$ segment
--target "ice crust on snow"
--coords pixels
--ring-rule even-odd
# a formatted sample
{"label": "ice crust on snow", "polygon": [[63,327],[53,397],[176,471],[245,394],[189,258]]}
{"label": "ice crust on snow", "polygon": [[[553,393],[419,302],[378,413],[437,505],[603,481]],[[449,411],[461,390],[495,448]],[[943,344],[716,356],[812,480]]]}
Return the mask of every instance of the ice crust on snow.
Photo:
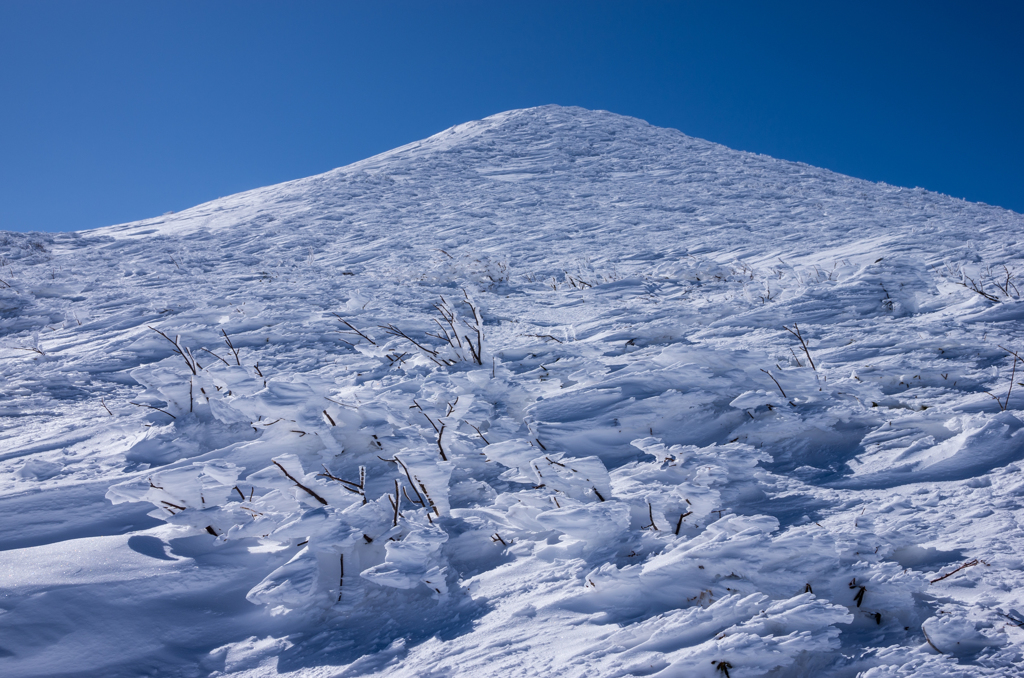
{"label": "ice crust on snow", "polygon": [[142,222],[66,234],[0,234],[0,507],[0,670],[4,675],[437,676],[1014,676],[1023,660],[1024,384],[1024,363],[1003,350],[1024,351],[1024,306],[1015,276],[1023,269],[1024,217],[1004,210],[736,151],[611,113],[552,106],[503,113],[322,175],[255,190]]}

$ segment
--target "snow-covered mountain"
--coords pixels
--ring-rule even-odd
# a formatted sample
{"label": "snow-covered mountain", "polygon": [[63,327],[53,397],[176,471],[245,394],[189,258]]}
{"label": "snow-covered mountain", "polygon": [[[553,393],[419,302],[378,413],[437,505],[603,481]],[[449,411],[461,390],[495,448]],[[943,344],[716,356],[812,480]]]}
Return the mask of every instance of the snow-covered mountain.
{"label": "snow-covered mountain", "polygon": [[235,195],[159,218],[72,234],[0,234],[0,673],[6,676],[794,676],[1012,676],[1024,658],[1024,359],[1024,301],[1024,217],[1009,211],[741,152],[611,113],[549,106],[503,113],[325,174]]}

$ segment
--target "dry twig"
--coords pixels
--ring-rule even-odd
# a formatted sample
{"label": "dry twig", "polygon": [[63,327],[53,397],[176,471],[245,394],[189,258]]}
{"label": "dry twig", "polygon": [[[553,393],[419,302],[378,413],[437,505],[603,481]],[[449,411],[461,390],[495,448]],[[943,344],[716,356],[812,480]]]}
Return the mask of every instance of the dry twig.
{"label": "dry twig", "polygon": [[199,349],[205,351],[219,360],[225,364],[229,366],[229,364],[226,360],[209,349],[203,347]]}
{"label": "dry twig", "polygon": [[659,531],[659,529],[656,525],[653,516],[653,508],[649,501],[648,503],[649,515],[650,524],[645,526],[641,527],[642,530],[650,528],[654,531]]}
{"label": "dry twig", "polygon": [[940,654],[944,654],[931,640],[928,636],[927,632],[925,631],[922,625],[922,633],[925,637],[926,641],[936,652]]}
{"label": "dry twig", "polygon": [[484,442],[484,443],[489,445],[490,444],[488,440],[486,438],[481,432],[479,428],[472,424],[469,424],[469,422],[465,422],[472,428],[476,431],[479,436]]}
{"label": "dry twig", "polygon": [[692,514],[692,511],[687,511],[687,512],[680,514],[677,524],[674,531],[674,535],[678,536],[681,528],[682,523],[684,518]]}
{"label": "dry twig", "polygon": [[280,463],[275,460],[271,460],[282,472],[285,476],[293,482],[301,489],[325,506],[329,503],[326,500],[309,488],[303,485],[288,472]]}
{"label": "dry twig", "polygon": [[198,374],[198,370],[202,369],[188,347],[183,347],[180,343],[180,336],[177,334],[173,340],[165,333],[151,326],[146,326],[150,329],[157,333],[164,338],[174,346],[174,352],[181,356],[194,376]]}
{"label": "dry twig", "polygon": [[786,326],[782,327],[787,331],[798,339],[800,343],[812,369],[816,371],[816,367],[811,356],[807,345],[797,324],[793,323],[793,330]]}
{"label": "dry twig", "polygon": [[167,411],[157,407],[142,403],[130,402],[129,404],[141,407],[145,407],[151,409],[156,410],[165,414],[166,414],[176,420],[176,416]]}
{"label": "dry twig", "polygon": [[337,313],[332,313],[338,320],[349,328],[351,332],[356,334],[367,341],[371,344],[375,346],[377,345],[375,341],[371,338],[356,328],[349,322]]}
{"label": "dry twig", "polygon": [[777,380],[771,372],[763,369],[759,370],[768,375],[775,383],[784,399],[788,399],[783,389]]}
{"label": "dry twig", "polygon": [[976,558],[967,562],[966,562],[948,573],[930,581],[930,585],[943,580],[969,567],[975,566],[985,562]]}
{"label": "dry twig", "polygon": [[400,508],[400,484],[397,478],[394,480],[395,488],[395,493],[394,498],[391,502],[394,510],[393,522],[393,526],[397,526],[399,518],[401,517]]}
{"label": "dry twig", "polygon": [[549,334],[528,334],[523,336],[538,338],[549,339],[556,341],[558,343],[563,343],[561,340]]}
{"label": "dry twig", "polygon": [[10,347],[15,350],[19,350],[32,352],[45,357],[45,354],[40,348],[36,347],[30,347],[26,348],[20,347]]}
{"label": "dry twig", "polygon": [[1024,362],[1024,359],[1016,352],[1006,348],[999,346],[999,348],[1008,353],[1014,358],[1008,391],[1004,400],[1002,400],[989,392],[985,392],[994,399],[995,399],[1000,408],[1000,411],[1006,411],[1008,407],[1010,396],[1014,383],[1017,362],[1019,361]]}
{"label": "dry twig", "polygon": [[236,365],[240,366],[239,349],[235,348],[231,340],[226,331],[222,329],[222,333],[225,339],[226,344],[234,356],[236,360]]}

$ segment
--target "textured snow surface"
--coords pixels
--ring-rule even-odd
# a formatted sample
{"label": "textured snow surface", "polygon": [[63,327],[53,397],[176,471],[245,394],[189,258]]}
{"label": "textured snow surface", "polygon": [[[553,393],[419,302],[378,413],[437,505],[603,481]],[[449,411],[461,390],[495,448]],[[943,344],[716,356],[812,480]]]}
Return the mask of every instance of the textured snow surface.
{"label": "textured snow surface", "polygon": [[0,233],[0,672],[5,676],[819,676],[1015,676],[1024,660],[1024,365],[1002,348],[1024,352],[1024,218],[1012,212],[740,152],[610,113],[546,106],[496,115],[323,175],[239,194],[148,221],[64,235]]}

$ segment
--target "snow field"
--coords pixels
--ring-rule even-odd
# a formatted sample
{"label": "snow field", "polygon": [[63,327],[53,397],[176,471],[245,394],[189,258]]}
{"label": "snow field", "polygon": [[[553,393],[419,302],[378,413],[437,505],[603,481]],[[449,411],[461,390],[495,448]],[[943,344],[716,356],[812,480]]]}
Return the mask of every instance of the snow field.
{"label": "snow field", "polygon": [[0,371],[4,376],[0,494],[5,526],[0,562],[0,663],[6,675],[601,676],[1017,676],[1024,634],[1021,599],[1024,385],[1024,365],[1002,349],[1024,350],[1024,309],[1013,275],[1021,269],[1021,215],[920,191],[870,184],[817,169],[737,152],[607,113],[547,107],[501,114],[317,177],[252,191],[148,222],[53,236],[6,234],[0,262]]}

